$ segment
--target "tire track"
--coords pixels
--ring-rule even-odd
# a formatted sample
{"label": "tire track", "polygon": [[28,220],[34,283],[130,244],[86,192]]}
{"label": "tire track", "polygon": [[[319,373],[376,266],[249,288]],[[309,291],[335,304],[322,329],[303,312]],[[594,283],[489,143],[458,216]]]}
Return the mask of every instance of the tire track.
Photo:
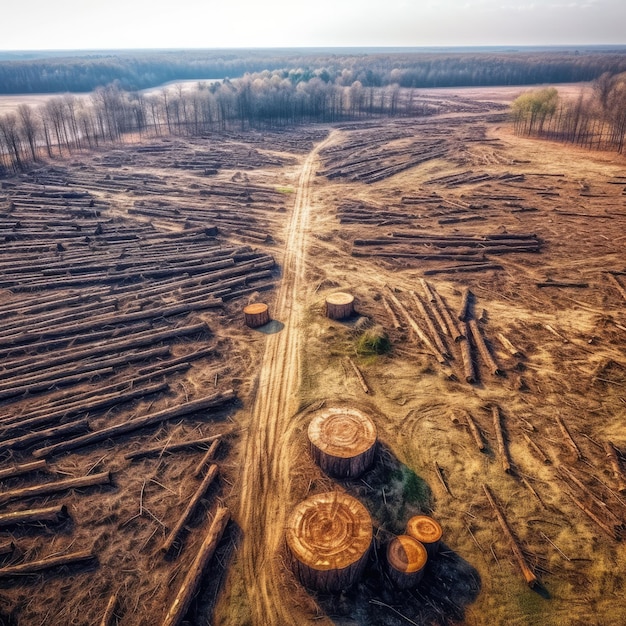
{"label": "tire track", "polygon": [[283,260],[283,276],[277,297],[273,317],[284,324],[283,331],[268,336],[259,376],[256,396],[244,449],[240,496],[241,502],[238,520],[244,534],[240,553],[244,586],[247,591],[253,624],[260,626],[282,626],[295,623],[280,588],[281,564],[277,563],[277,555],[281,544],[288,505],[290,501],[290,469],[297,460],[292,458],[290,422],[298,410],[302,335],[300,327],[305,309],[306,275],[306,257],[312,181],[315,176],[318,153],[332,139],[333,133],[314,148],[304,161],[294,201],[294,207],[289,224]]}

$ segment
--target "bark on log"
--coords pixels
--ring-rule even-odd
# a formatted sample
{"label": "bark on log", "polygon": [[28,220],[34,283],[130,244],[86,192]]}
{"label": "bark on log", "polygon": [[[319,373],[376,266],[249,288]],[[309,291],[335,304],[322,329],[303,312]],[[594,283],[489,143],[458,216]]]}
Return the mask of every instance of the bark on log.
{"label": "bark on log", "polygon": [[498,376],[504,375],[504,371],[500,368],[491,354],[486,344],[478,326],[474,319],[470,319],[467,323],[474,341],[483,360],[491,373]]}
{"label": "bark on log", "polygon": [[540,583],[537,577],[530,567],[515,537],[512,532],[504,515],[494,498],[488,486],[485,484],[482,485],[488,500],[494,511],[501,527],[505,535],[510,543],[515,557],[526,581],[529,587],[533,588]]}
{"label": "bark on log", "polygon": [[350,357],[346,357],[353,370],[365,394],[369,394],[369,388],[362,373],[358,367]]}
{"label": "bark on log", "polygon": [[484,442],[480,431],[472,415],[468,411],[464,411],[464,412],[469,430],[477,446],[478,450],[482,452],[486,450],[486,446]]}
{"label": "bark on log", "polygon": [[465,288],[463,291],[461,303],[459,311],[458,316],[459,321],[463,322],[467,322],[471,315],[471,304],[473,299],[473,295],[469,288]]}
{"label": "bark on log", "polygon": [[545,453],[530,437],[526,432],[522,431],[522,435],[528,444],[531,449],[541,461],[543,463],[547,465],[551,464],[552,462],[551,460]]}
{"label": "bark on log", "polygon": [[312,456],[323,471],[331,476],[339,478],[356,478],[369,468],[372,464],[375,456],[377,437],[376,427],[369,417],[357,409],[332,407],[318,410],[313,416],[308,428],[308,436],[311,447]]}
{"label": "bark on log", "polygon": [[220,444],[221,439],[216,439],[210,446],[201,460],[196,467],[194,474],[194,478],[200,478],[204,471],[205,466],[214,459],[217,450]]}
{"label": "bark on log", "polygon": [[7,513],[0,514],[0,527],[11,526],[11,525],[27,523],[58,522],[66,518],[68,514],[66,505],[59,505],[55,506],[36,509],[30,509]]}
{"label": "bark on log", "polygon": [[471,346],[469,340],[469,331],[467,328],[467,324],[465,324],[466,328],[466,337],[462,338],[460,342],[459,342],[462,359],[464,374],[466,382],[473,384],[477,382],[477,379],[474,364]]}
{"label": "bark on log", "polygon": [[450,313],[443,299],[434,288],[432,290],[437,304],[447,325],[451,335],[456,343],[462,340],[464,336],[462,331],[459,326]]}
{"label": "bark on log", "polygon": [[421,314],[424,319],[442,359],[447,360],[451,358],[450,352],[444,342],[435,326],[432,315],[418,296],[414,291],[409,291],[412,298]]}
{"label": "bark on log", "polygon": [[399,311],[404,315],[413,331],[414,331],[420,340],[437,360],[441,364],[446,364],[446,361],[432,343],[428,337],[420,327],[408,311],[391,291],[392,290],[388,287],[390,299]]}
{"label": "bark on log", "polygon": [[45,459],[29,462],[0,470],[0,480],[2,480],[22,475],[31,472],[46,469],[47,463]]}
{"label": "bark on log", "polygon": [[407,535],[399,535],[391,540],[388,545],[386,553],[387,559],[389,577],[395,586],[400,589],[407,589],[416,587],[422,579],[424,571],[428,558],[428,554],[424,545],[414,537]]}
{"label": "bark on log", "polygon": [[507,447],[505,443],[502,427],[500,411],[498,407],[494,405],[491,407],[494,429],[495,431],[499,457],[503,470],[508,474],[512,473],[511,465]]}
{"label": "bark on log", "polygon": [[326,312],[326,316],[334,320],[341,320],[346,319],[353,315],[354,311],[354,297],[350,294],[342,292],[338,292],[333,294],[328,295],[325,300]]}
{"label": "bark on log", "polygon": [[234,390],[227,390],[171,408],[165,409],[156,413],[130,420],[124,423],[104,428],[89,434],[35,450],[33,456],[40,458],[81,447],[115,437],[168,420],[186,416],[208,408],[217,407],[235,398]]}
{"label": "bark on log", "polygon": [[562,418],[558,414],[555,419],[566,441],[576,454],[578,460],[582,460],[583,458],[582,452],[574,440],[568,428]]}
{"label": "bark on log", "polygon": [[521,358],[524,356],[522,352],[511,343],[502,333],[497,333],[498,338],[506,350],[513,356],[517,358]]}
{"label": "bark on log", "polygon": [[32,432],[21,436],[6,440],[0,442],[0,452],[7,450],[24,448],[44,440],[55,438],[79,432],[89,431],[89,422],[86,418],[81,420],[67,423],[40,431]]}
{"label": "bark on log", "polygon": [[439,552],[443,532],[441,525],[434,519],[425,515],[418,515],[410,518],[407,523],[406,534],[412,537],[421,543],[426,549],[430,560]]}
{"label": "bark on log", "polygon": [[164,553],[168,553],[177,541],[182,530],[189,520],[198,504],[216,477],[218,472],[218,465],[211,465],[206,475],[187,504],[177,522],[162,545],[160,550]]}
{"label": "bark on log", "polygon": [[329,492],[314,495],[297,505],[288,520],[286,527],[286,540],[296,574],[304,586],[324,592],[332,592],[349,587],[357,581],[366,565],[372,541],[373,532],[371,518],[366,508],[356,499],[345,493],[339,492]]}
{"label": "bark on log", "polygon": [[192,564],[184,578],[168,611],[161,626],[179,626],[187,611],[196,589],[200,582],[203,571],[213,555],[230,519],[230,513],[227,508],[223,507],[218,509],[200,548]]}
{"label": "bark on log", "polygon": [[101,472],[103,473],[94,474],[81,477],[40,484],[7,491],[0,493],[0,506],[17,499],[35,497],[56,493],[70,489],[100,485],[111,484],[112,477],[110,472]]}
{"label": "bark on log", "polygon": [[621,493],[626,493],[626,483],[617,452],[613,444],[608,441],[604,441],[602,445],[607,459],[610,465],[613,474],[613,478],[617,481],[617,490]]}
{"label": "bark on log", "polygon": [[134,460],[155,454],[160,455],[165,453],[169,453],[190,448],[201,447],[220,439],[223,436],[220,434],[184,442],[147,448],[125,454],[125,459],[130,460]]}
{"label": "bark on log", "polygon": [[266,324],[270,321],[270,317],[268,305],[260,302],[258,302],[246,306],[244,309],[244,320],[246,325],[251,328],[257,328]]}
{"label": "bark on log", "polygon": [[381,298],[384,307],[391,320],[391,324],[396,331],[402,327],[396,315],[391,306],[387,300],[383,295]]}
{"label": "bark on log", "polygon": [[6,578],[19,575],[28,575],[48,569],[61,566],[70,566],[89,561],[95,560],[96,556],[89,550],[85,550],[66,554],[55,557],[46,558],[0,569],[0,578]]}

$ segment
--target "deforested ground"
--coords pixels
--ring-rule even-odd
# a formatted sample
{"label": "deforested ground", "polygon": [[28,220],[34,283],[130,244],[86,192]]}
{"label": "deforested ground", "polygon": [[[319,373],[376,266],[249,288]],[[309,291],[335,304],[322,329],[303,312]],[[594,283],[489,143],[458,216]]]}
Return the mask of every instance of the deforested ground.
{"label": "deforested ground", "polygon": [[[32,523],[4,520],[0,529],[0,609],[7,624],[99,624],[111,602],[110,624],[162,624],[220,506],[227,506],[231,517],[185,617],[190,624],[576,624],[618,625],[625,622],[622,530],[626,519],[626,496],[609,457],[613,453],[624,474],[626,399],[626,172],[624,157],[514,136],[500,95],[475,91],[423,94],[438,115],[269,132],[235,132],[198,139],[156,138],[50,163],[18,177],[3,179],[0,192],[2,369],[0,388],[2,514],[45,508]],[[303,589],[292,573],[284,538],[285,518],[307,496],[331,490],[346,491],[368,507],[374,527],[374,546],[362,580],[339,594],[319,594]],[[316,408],[335,405],[359,407],[374,419],[379,439],[373,468],[354,481],[329,479],[315,464],[308,450],[307,425]],[[444,529],[444,546],[415,590],[395,591],[383,566],[386,543],[419,511],[436,517]],[[324,298],[337,290],[354,294],[358,314],[342,323],[324,317]],[[261,331],[244,327],[242,308],[254,300],[268,303],[274,321]],[[536,582],[531,590],[500,521],[504,518]],[[380,355],[368,348],[368,335],[389,337],[391,348]],[[181,521],[186,505],[196,496],[196,507]],[[83,487],[63,482],[84,477]]]}

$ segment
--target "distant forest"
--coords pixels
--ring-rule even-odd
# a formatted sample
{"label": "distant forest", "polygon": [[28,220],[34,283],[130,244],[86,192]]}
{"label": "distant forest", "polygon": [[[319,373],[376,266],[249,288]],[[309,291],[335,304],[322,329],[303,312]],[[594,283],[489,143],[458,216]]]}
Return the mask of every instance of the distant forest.
{"label": "distant forest", "polygon": [[325,82],[347,86],[358,80],[364,87],[380,87],[393,84],[407,88],[513,85],[591,81],[608,72],[615,74],[626,71],[626,50],[589,49],[562,51],[492,51],[444,53],[400,51],[392,52],[362,52],[318,49],[298,50],[271,50],[142,51],[85,53],[56,57],[49,53],[41,54],[39,58],[23,58],[5,53],[0,61],[0,94],[61,93],[67,92],[84,93],[116,82],[125,91],[135,91],[161,85],[167,82],[187,79],[202,80],[236,78],[265,70],[280,71],[283,77],[295,83],[308,80],[315,75]]}

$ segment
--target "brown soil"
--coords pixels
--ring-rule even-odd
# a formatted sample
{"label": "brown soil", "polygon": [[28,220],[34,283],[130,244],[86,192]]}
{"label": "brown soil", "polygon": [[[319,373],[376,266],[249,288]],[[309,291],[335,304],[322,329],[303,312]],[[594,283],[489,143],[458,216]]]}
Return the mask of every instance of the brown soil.
{"label": "brown soil", "polygon": [[[10,511],[67,502],[71,521],[3,531],[1,544],[12,539],[23,552],[1,557],[5,566],[92,547],[98,561],[89,566],[59,568],[28,577],[0,579],[3,614],[21,624],[97,624],[112,593],[119,599],[115,617],[121,625],[160,622],[219,502],[229,506],[233,519],[187,616],[191,624],[318,624],[623,624],[626,619],[622,598],[624,547],[617,539],[626,508],[601,444],[610,440],[622,455],[626,450],[626,321],[623,298],[607,271],[625,288],[626,177],[623,158],[513,136],[500,108],[473,94],[439,96],[439,117],[353,125],[331,129],[324,140],[318,130],[213,137],[209,143],[153,140],[154,152],[141,152],[138,145],[81,157],[59,168],[14,181],[0,192],[8,219],[11,199],[42,184],[90,190],[104,216],[116,219],[105,231],[139,233],[144,251],[189,227],[214,218],[219,230],[215,244],[273,254],[279,266],[272,291],[256,292],[254,280],[249,291],[226,299],[224,307],[152,322],[165,328],[205,320],[213,333],[171,343],[172,357],[214,345],[216,354],[194,362],[188,371],[167,376],[170,391],[87,416],[92,431],[233,386],[239,400],[208,418],[199,414],[49,458],[48,473],[27,474],[2,483],[5,490],[61,478],[111,470],[115,485],[9,503]],[[284,540],[285,521],[295,506],[309,496],[337,489],[356,497],[369,509],[375,528],[374,549],[360,585],[341,594],[316,594],[303,589],[292,573]],[[374,420],[380,439],[374,467],[356,481],[332,481],[316,467],[306,446],[309,417],[324,404],[355,405]],[[440,294],[456,318],[465,287],[472,291],[471,312],[502,374],[493,376],[474,347],[478,383],[465,383],[459,345],[441,332],[451,358],[439,360],[418,336],[394,301],[398,300],[434,345],[434,339],[411,291],[430,307],[421,277]],[[443,526],[443,543],[416,590],[395,591],[385,572],[384,553],[390,539],[405,532],[407,520],[424,512]],[[188,527],[177,553],[164,558],[159,548],[197,486],[194,470],[206,450],[190,449],[129,461],[125,455],[138,449],[180,442],[230,432],[216,459],[220,475]],[[55,387],[2,402],[2,421],[64,405]],[[530,590],[484,492],[483,483],[489,486],[541,585]],[[97,288],[51,286],[30,294],[7,285],[2,305],[31,306],[54,293],[61,299]],[[190,286],[147,300],[162,279],[145,277],[136,287],[146,308],[191,301]],[[355,295],[357,315],[343,323],[324,316],[325,298],[338,289]],[[268,303],[274,323],[254,331],[243,326],[242,307],[258,299]],[[382,327],[391,340],[390,353],[365,353],[358,338],[374,324]],[[490,249],[488,236],[534,235],[533,251]],[[144,362],[68,388],[74,393],[134,377]],[[503,471],[491,410],[497,404],[512,471]],[[29,460],[40,445],[8,451],[2,467]],[[1,324],[26,331],[32,314],[12,315],[5,306]],[[479,452],[462,411],[470,411],[487,449]],[[374,176],[374,166],[399,168],[396,174],[366,184],[356,176]],[[121,292],[119,311],[133,311],[133,291]],[[207,176],[208,156],[217,153],[225,166]],[[351,356],[371,391],[366,395],[346,357]],[[344,172],[331,179],[314,174],[336,168],[340,158]],[[15,248],[0,259],[20,261],[26,253]],[[591,511],[604,529],[574,504],[569,494]],[[101,257],[120,253],[110,237]],[[402,170],[419,152],[434,156]],[[520,352],[513,356],[498,337],[507,338]],[[579,451],[569,443],[556,417],[565,424]],[[488,269],[471,267],[476,251]],[[543,464],[529,437],[552,462]],[[354,245],[355,240],[383,240],[383,244]],[[68,250],[78,249],[78,241],[63,239]],[[435,274],[453,266],[471,271]],[[400,327],[396,329],[387,306],[395,312]],[[203,213],[222,203],[221,213]]]}

